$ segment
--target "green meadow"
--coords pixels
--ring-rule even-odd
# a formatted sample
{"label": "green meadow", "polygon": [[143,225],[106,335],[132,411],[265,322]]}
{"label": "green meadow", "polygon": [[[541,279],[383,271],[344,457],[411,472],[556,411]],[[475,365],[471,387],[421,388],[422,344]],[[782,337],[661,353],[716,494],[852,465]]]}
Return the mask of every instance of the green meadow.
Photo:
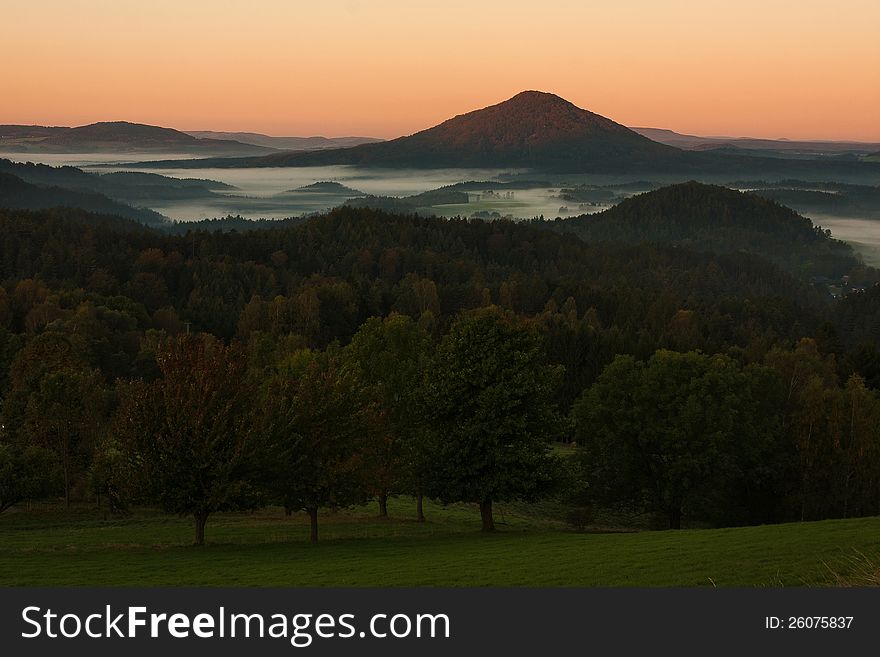
{"label": "green meadow", "polygon": [[108,517],[99,510],[8,512],[0,516],[0,585],[9,586],[490,586],[816,586],[876,584],[880,551],[880,517],[740,528],[667,531],[610,531],[574,532],[551,522],[537,520],[528,507],[499,506],[497,533],[481,534],[479,512],[468,506],[426,506],[427,523],[413,521],[414,504],[410,499],[391,500],[388,518],[377,518],[375,505],[322,514],[319,543],[308,542],[308,519],[303,513],[287,517],[277,508],[250,514],[217,514],[208,521],[206,547],[192,547],[192,521],[144,510],[124,519]]}

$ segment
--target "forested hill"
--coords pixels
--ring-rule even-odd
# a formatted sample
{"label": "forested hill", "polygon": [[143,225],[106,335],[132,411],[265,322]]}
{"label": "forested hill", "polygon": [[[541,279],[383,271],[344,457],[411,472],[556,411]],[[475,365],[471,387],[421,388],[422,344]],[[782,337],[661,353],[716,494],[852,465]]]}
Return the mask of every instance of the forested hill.
{"label": "forested hill", "polygon": [[38,332],[82,319],[100,325],[102,348],[109,350],[108,376],[131,376],[138,349],[131,332],[158,329],[174,333],[190,321],[191,329],[248,342],[264,335],[273,344],[288,336],[319,349],[337,340],[345,344],[365,319],[395,311],[412,316],[438,335],[461,310],[495,303],[531,320],[545,336],[550,359],[566,365],[565,399],[570,402],[616,353],[632,353],[645,357],[661,346],[715,352],[747,347],[757,341],[796,340],[816,329],[828,305],[818,292],[755,256],[704,254],[667,246],[588,244],[540,227],[502,221],[488,222],[399,216],[367,209],[341,208],[301,224],[241,232],[197,231],[180,236],[70,209],[35,212],[0,210],[0,307],[14,333]]}
{"label": "forested hill", "polygon": [[[301,152],[284,152],[249,158],[205,160],[201,164],[243,167],[315,166],[345,164],[369,167],[430,169],[448,167],[525,167],[543,171],[594,172],[677,169],[694,170],[706,159],[700,154],[686,153],[676,148],[655,142],[607,118],[580,108],[556,95],[537,91],[524,91],[501,103],[459,115],[417,133],[383,142],[363,144],[347,148]],[[178,162],[183,166],[194,166],[194,162]],[[156,162],[139,166],[157,166]]]}
{"label": "forested hill", "polygon": [[823,276],[838,278],[860,265],[850,246],[837,240],[791,209],[759,196],[721,187],[691,181],[666,187],[632,197],[601,213],[558,220],[553,225],[557,230],[571,232],[588,241],[618,241],[626,243],[657,243],[679,245],[697,250],[723,253],[740,251],[758,255],[771,261],[800,277]]}
{"label": "forested hill", "polygon": [[221,155],[253,155],[270,153],[276,150],[270,147],[240,142],[230,139],[201,138],[170,128],[121,121],[101,122],[75,127],[53,127],[10,125],[0,125],[0,149],[15,152],[70,153],[103,152],[115,152],[198,153]]}
{"label": "forested hill", "polygon": [[[122,171],[103,174],[88,172],[72,166],[61,166],[57,167],[41,164],[13,162],[7,159],[0,158],[0,172],[15,176],[33,185],[44,187],[58,187],[66,189],[95,192],[123,202],[148,202],[152,200],[169,199],[213,198],[215,193],[233,189],[233,186],[216,181],[185,178],[174,178],[151,173]],[[51,207],[51,205],[43,205],[39,207]],[[4,205],[0,199],[0,208]]]}
{"label": "forested hill", "polygon": [[36,185],[29,183],[14,175],[0,171],[0,207],[19,209],[30,209],[35,210],[61,206],[120,216],[147,224],[157,225],[168,221],[166,217],[150,209],[133,207],[110,198],[99,192],[87,189],[71,189],[48,185]]}
{"label": "forested hill", "polygon": [[438,125],[407,137],[346,149],[297,155],[285,154],[266,158],[266,164],[273,167],[285,162],[297,167],[309,163],[351,163],[373,166],[432,168],[445,166],[510,167],[534,167],[539,169],[577,171],[599,168],[616,170],[627,166],[677,163],[683,158],[680,150],[650,140],[609,119],[580,108],[553,94],[526,90],[501,103],[454,117]]}

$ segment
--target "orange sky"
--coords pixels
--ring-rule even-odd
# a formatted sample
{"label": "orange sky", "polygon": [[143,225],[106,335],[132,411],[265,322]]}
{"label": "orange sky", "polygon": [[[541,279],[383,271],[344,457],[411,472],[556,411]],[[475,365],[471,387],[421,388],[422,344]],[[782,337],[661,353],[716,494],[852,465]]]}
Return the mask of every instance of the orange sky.
{"label": "orange sky", "polygon": [[663,0],[414,1],[372,0],[3,0],[0,15],[0,123],[75,125],[96,121],[122,119],[188,129],[247,130],[289,135],[364,135],[391,137],[414,132],[453,115],[498,102],[526,88],[550,91],[626,125],[663,127],[689,133],[801,138],[880,140],[880,0]]}

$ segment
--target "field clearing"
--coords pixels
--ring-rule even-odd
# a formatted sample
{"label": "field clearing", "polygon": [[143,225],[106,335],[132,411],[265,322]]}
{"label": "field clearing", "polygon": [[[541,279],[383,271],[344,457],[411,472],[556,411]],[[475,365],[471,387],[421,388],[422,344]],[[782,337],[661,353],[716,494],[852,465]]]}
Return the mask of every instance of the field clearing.
{"label": "field clearing", "polygon": [[0,586],[65,586],[631,586],[819,586],[836,584],[838,576],[865,584],[863,571],[877,563],[880,552],[880,518],[873,518],[710,530],[575,533],[537,520],[517,507],[499,507],[499,531],[492,535],[480,534],[478,511],[467,506],[427,506],[428,523],[414,523],[412,500],[398,499],[390,502],[388,519],[377,518],[375,505],[322,515],[319,544],[309,544],[307,517],[301,513],[288,518],[275,508],[252,514],[219,514],[208,520],[206,548],[191,547],[192,525],[189,519],[144,512],[125,519],[106,519],[97,511],[10,513],[0,516]]}

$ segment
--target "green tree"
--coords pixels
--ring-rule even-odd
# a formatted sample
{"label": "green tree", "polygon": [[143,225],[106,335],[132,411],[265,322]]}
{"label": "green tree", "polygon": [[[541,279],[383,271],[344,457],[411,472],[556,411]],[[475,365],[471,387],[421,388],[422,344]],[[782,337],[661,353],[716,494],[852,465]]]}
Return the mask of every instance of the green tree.
{"label": "green tree", "polygon": [[21,501],[46,495],[50,492],[53,478],[52,473],[54,465],[51,453],[46,449],[36,446],[21,448],[12,445],[0,443],[0,513]]}
{"label": "green tree", "polygon": [[822,356],[814,339],[803,338],[791,349],[775,347],[765,355],[764,362],[776,371],[784,390],[782,405],[782,427],[788,447],[793,453],[788,467],[792,481],[791,492],[793,499],[791,517],[802,520],[825,517],[833,510],[833,499],[831,491],[833,472],[833,445],[835,441],[835,416],[840,403],[834,355]]}
{"label": "green tree", "polygon": [[387,432],[379,435],[369,451],[367,460],[371,473],[371,488],[378,501],[380,516],[387,516],[387,500],[390,493],[411,491],[417,498],[417,514],[420,521],[424,520],[422,501],[425,484],[424,462],[425,446],[425,424],[418,400],[423,371],[430,353],[430,336],[408,315],[391,314],[384,319],[376,317],[368,319],[360,328],[345,351],[346,360],[357,368],[361,379],[377,388],[387,420]]}
{"label": "green tree", "polygon": [[706,516],[724,513],[735,481],[754,476],[774,441],[778,418],[764,408],[762,396],[766,391],[765,370],[742,371],[733,360],[724,356],[709,357],[700,354],[659,351],[646,363],[627,356],[617,356],[573,408],[578,445],[584,448],[591,486],[598,500],[615,503],[628,502],[665,515],[670,528],[680,528],[684,513]]}
{"label": "green tree", "polygon": [[10,367],[22,345],[22,339],[17,335],[11,332],[0,323],[0,400],[5,396],[10,380]]}
{"label": "green tree", "polygon": [[88,475],[89,485],[99,504],[102,498],[106,499],[112,513],[127,513],[133,493],[131,487],[133,476],[130,463],[114,437],[108,436],[96,446]]}
{"label": "green tree", "polygon": [[385,431],[378,409],[378,400],[352,370],[343,367],[336,355],[299,351],[282,363],[277,374],[267,383],[264,404],[264,434],[266,442],[264,476],[274,497],[289,511],[305,510],[310,518],[310,541],[318,541],[318,512],[321,507],[344,507],[368,500],[364,447],[374,439],[376,432]]}
{"label": "green tree", "polygon": [[516,325],[512,319],[497,307],[489,307],[463,315],[456,320],[440,344],[425,383],[425,407],[433,434],[433,494],[445,502],[471,502],[480,504],[483,531],[494,531],[493,501],[534,500],[552,481],[553,460],[550,454],[550,440],[559,439],[565,424],[556,407],[555,398],[562,373],[561,367],[545,365],[540,343],[535,334]]}
{"label": "green tree", "polygon": [[25,411],[30,397],[40,386],[40,381],[48,374],[62,370],[81,370],[89,367],[84,354],[85,350],[80,336],[49,330],[39,334],[28,340],[16,353],[9,367],[8,391],[3,400],[3,411],[5,428],[15,443],[19,428],[24,420]]}
{"label": "green tree", "polygon": [[121,386],[116,425],[121,444],[131,465],[124,471],[137,477],[138,487],[146,498],[157,503],[167,512],[194,516],[196,545],[204,544],[206,522],[211,513],[256,507],[260,500],[255,466],[258,443],[253,418],[253,396],[245,384],[246,360],[239,346],[226,346],[218,339],[205,335],[172,338],[159,348],[157,360],[162,377],[150,383],[137,382]]}
{"label": "green tree", "polygon": [[876,492],[871,485],[876,480],[877,452],[880,445],[880,400],[875,392],[867,388],[863,378],[853,374],[847,381],[840,397],[840,410],[837,435],[834,445],[836,471],[835,485],[841,505],[841,513],[844,518],[868,514],[872,509],[876,514],[877,502]]}
{"label": "green tree", "polygon": [[69,509],[73,481],[88,469],[94,444],[100,428],[105,418],[106,401],[101,377],[97,371],[85,369],[65,368],[46,373],[40,380],[35,390],[29,395],[19,436],[25,440],[27,444],[38,445],[49,449],[57,461],[63,480],[65,507]]}

